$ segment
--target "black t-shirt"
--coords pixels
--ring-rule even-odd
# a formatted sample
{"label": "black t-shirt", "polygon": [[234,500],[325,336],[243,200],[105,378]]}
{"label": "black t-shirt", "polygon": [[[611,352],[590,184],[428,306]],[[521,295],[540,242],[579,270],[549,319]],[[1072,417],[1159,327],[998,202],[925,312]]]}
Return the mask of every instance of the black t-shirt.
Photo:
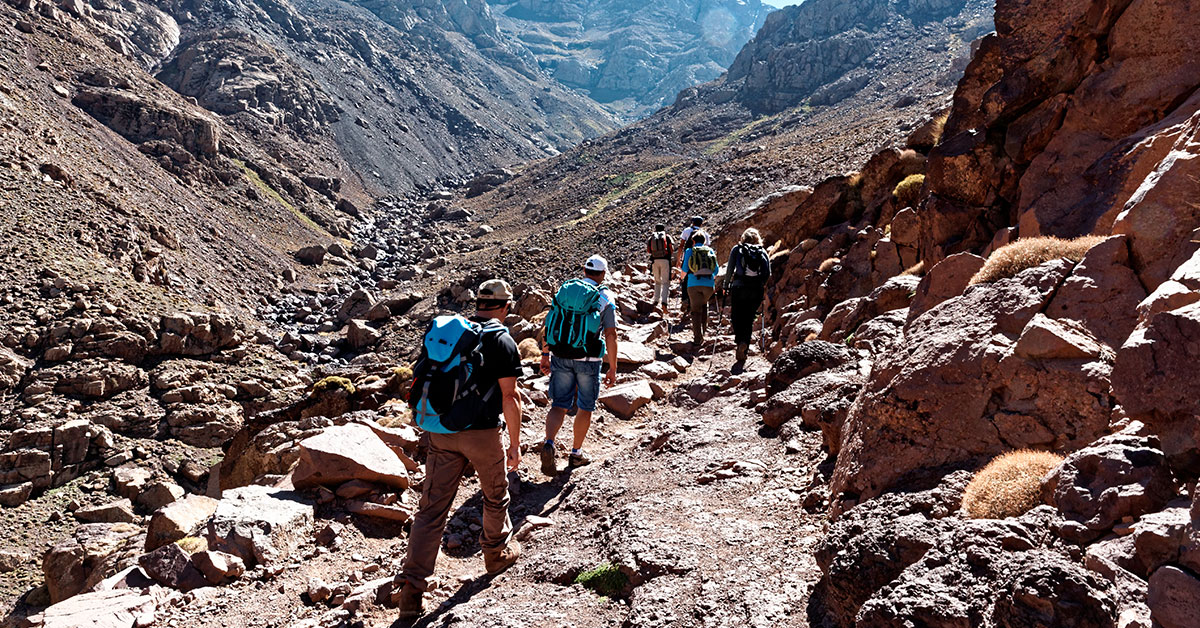
{"label": "black t-shirt", "polygon": [[482,394],[486,394],[491,389],[491,396],[487,399],[486,410],[468,429],[493,429],[503,426],[503,395],[497,383],[499,379],[510,377],[519,377],[523,374],[520,355],[515,341],[504,326],[494,319],[474,317],[469,320],[484,325],[485,331],[482,342],[483,363],[479,370],[476,381]]}

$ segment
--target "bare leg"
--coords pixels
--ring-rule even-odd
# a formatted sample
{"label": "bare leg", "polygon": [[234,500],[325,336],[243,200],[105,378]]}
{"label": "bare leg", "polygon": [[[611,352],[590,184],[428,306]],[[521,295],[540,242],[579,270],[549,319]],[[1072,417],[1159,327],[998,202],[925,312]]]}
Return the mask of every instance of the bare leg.
{"label": "bare leg", "polygon": [[[573,426],[573,448],[577,450],[582,449],[591,424],[592,412],[580,410],[576,415]],[[560,417],[560,426],[562,420]]]}
{"label": "bare leg", "polygon": [[547,414],[546,425],[546,441],[554,441],[563,424],[566,414],[566,409],[560,408],[551,408]]}

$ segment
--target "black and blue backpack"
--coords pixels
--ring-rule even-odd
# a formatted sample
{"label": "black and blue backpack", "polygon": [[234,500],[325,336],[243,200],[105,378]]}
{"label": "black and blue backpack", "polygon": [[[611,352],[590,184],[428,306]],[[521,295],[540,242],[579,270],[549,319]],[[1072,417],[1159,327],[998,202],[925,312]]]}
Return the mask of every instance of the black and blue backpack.
{"label": "black and blue backpack", "polygon": [[472,322],[458,314],[435,317],[425,334],[420,357],[413,369],[413,383],[410,396],[410,401],[416,425],[425,431],[446,434],[463,431],[482,416],[490,399],[497,393],[498,384],[494,381],[484,390],[476,379],[483,363],[482,342],[486,334],[504,332],[505,328],[496,321],[490,321],[484,325]]}
{"label": "black and blue backpack", "polygon": [[604,357],[606,349],[602,334],[602,304],[601,287],[580,279],[573,279],[564,283],[557,292],[545,321],[546,343],[555,356],[565,359],[579,359],[589,357]]}

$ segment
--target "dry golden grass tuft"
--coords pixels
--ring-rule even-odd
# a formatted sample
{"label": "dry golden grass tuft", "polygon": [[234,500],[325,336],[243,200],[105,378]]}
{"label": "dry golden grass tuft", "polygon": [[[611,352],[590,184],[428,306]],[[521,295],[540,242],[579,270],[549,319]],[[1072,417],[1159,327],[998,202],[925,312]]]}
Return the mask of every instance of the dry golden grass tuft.
{"label": "dry golden grass tuft", "polygon": [[925,181],[925,174],[914,174],[907,177],[897,184],[893,191],[893,195],[896,200],[896,206],[899,208],[907,208],[916,207],[919,200],[921,191]]}
{"label": "dry golden grass tuft", "polygon": [[1050,452],[1027,450],[1019,450],[998,456],[975,475],[967,487],[963,499],[963,509],[971,519],[998,519],[1018,516],[1041,504],[1041,479],[1063,461],[1063,456]]}
{"label": "dry golden grass tuft", "polygon": [[1010,278],[1027,269],[1036,267],[1048,261],[1064,258],[1074,262],[1079,262],[1088,250],[1103,240],[1103,236],[1085,236],[1068,240],[1055,237],[1037,237],[1020,239],[993,252],[984,265],[970,281],[970,285],[994,282],[1004,278]]}
{"label": "dry golden grass tuft", "polygon": [[906,270],[901,273],[903,275],[921,277],[925,274],[925,261],[921,261],[906,269]]}

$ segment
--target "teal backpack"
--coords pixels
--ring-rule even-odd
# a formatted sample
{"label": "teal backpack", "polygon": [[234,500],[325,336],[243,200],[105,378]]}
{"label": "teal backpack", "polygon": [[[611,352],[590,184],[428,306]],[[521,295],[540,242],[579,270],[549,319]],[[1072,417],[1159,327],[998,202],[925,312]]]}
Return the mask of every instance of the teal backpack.
{"label": "teal backpack", "polygon": [[497,393],[498,384],[494,382],[486,389],[481,389],[476,376],[483,363],[482,340],[486,334],[506,331],[504,326],[490,322],[486,325],[474,323],[459,315],[437,316],[431,323],[424,337],[421,355],[413,370],[414,376],[410,399],[415,424],[425,431],[446,434],[463,431],[482,416],[489,400]]}
{"label": "teal backpack", "polygon": [[602,316],[601,287],[580,279],[573,279],[564,283],[557,292],[545,321],[546,342],[555,356],[565,359],[579,359],[587,357],[604,357],[606,349],[601,333],[602,329]]}

